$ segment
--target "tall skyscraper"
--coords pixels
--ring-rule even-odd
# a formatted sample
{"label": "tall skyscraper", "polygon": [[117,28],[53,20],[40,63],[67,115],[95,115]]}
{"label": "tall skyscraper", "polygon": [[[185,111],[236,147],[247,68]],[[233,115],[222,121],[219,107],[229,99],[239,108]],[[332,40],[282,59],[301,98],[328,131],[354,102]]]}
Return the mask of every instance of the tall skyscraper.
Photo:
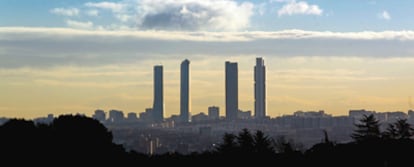
{"label": "tall skyscraper", "polygon": [[237,119],[238,105],[238,67],[236,62],[232,62],[226,61],[225,64],[225,83],[226,113],[226,119],[229,120],[235,120]]}
{"label": "tall skyscraper", "polygon": [[153,113],[153,120],[156,122],[162,122],[164,118],[163,113],[164,115],[164,109],[163,90],[163,66],[161,65],[158,65],[154,66],[154,94]]}
{"label": "tall skyscraper", "polygon": [[189,102],[189,67],[190,61],[186,59],[181,63],[181,71],[180,90],[180,120],[183,122],[189,122],[189,107],[190,109]]}
{"label": "tall skyscraper", "polygon": [[254,103],[255,109],[255,118],[259,119],[267,117],[266,116],[266,90],[265,83],[266,79],[265,70],[264,60],[260,57],[256,59],[256,65],[254,68],[254,89],[255,105]]}

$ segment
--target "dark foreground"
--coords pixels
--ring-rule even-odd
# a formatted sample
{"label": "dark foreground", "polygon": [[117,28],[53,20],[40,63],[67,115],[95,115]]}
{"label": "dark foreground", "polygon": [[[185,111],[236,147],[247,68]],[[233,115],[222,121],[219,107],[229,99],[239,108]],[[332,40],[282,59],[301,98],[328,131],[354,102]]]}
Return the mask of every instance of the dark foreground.
{"label": "dark foreground", "polygon": [[13,119],[0,126],[0,159],[3,164],[11,164],[15,166],[29,165],[36,166],[83,166],[87,165],[102,166],[114,165],[119,166],[172,165],[183,164],[196,166],[203,165],[233,165],[238,164],[284,166],[374,166],[379,167],[384,166],[410,166],[411,158],[414,154],[414,142],[411,138],[414,130],[409,126],[404,129],[396,126],[382,133],[377,129],[370,129],[372,124],[376,123],[361,121],[366,124],[358,125],[353,137],[355,141],[348,143],[336,143],[329,140],[328,135],[322,136],[323,141],[307,150],[297,151],[293,144],[286,141],[270,139],[260,131],[252,133],[246,129],[237,134],[227,134],[223,136],[223,140],[216,150],[185,155],[172,153],[151,156],[131,151],[127,151],[120,145],[114,144],[112,133],[96,120],[82,116],[63,115],[57,118],[50,124],[36,124],[32,121]]}

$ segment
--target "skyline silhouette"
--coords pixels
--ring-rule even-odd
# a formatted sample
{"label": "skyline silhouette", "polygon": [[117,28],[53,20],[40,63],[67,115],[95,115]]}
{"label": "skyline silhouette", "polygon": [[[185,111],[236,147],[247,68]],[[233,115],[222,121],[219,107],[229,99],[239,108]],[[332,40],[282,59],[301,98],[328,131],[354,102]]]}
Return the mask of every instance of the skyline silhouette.
{"label": "skyline silhouette", "polygon": [[[326,130],[322,141],[305,150],[301,150],[294,142],[281,138],[275,139],[260,130],[254,131],[244,128],[236,134],[232,133],[224,133],[221,140],[216,146],[207,150],[191,152],[190,154],[182,154],[175,151],[159,154],[151,154],[127,150],[121,145],[114,143],[112,133],[96,120],[84,116],[63,115],[54,119],[48,124],[42,124],[20,119],[12,119],[0,126],[0,132],[3,136],[0,140],[2,151],[0,155],[4,158],[4,162],[21,165],[36,162],[46,157],[71,165],[80,164],[111,164],[115,165],[147,163],[158,164],[167,162],[171,165],[196,162],[211,165],[220,163],[224,160],[247,162],[254,162],[273,163],[281,165],[301,166],[305,165],[332,165],[332,160],[350,166],[356,164],[382,166],[400,166],[405,164],[410,155],[406,153],[414,148],[414,140],[410,137],[414,136],[414,130],[405,118],[388,124],[390,128],[380,131],[378,121],[373,115],[364,115],[360,120],[360,124],[355,124],[356,129],[352,135],[354,141],[340,142],[331,141]],[[30,162],[24,161],[14,161],[15,158],[30,159],[35,160]],[[40,154],[38,150],[44,151]]]}
{"label": "skyline silhouette", "polygon": [[[264,106],[265,115],[275,117],[301,110],[324,110],[337,116],[344,115],[351,109],[363,109],[381,111],[407,111],[413,107],[410,97],[414,94],[412,87],[414,66],[414,34],[412,22],[406,17],[414,13],[411,9],[414,3],[409,1],[363,1],[351,0],[340,4],[329,1],[314,1],[298,0],[294,1],[222,0],[173,0],[169,1],[115,0],[109,2],[101,0],[91,1],[68,0],[44,2],[32,1],[21,3],[7,0],[0,3],[0,86],[2,93],[0,97],[0,116],[28,118],[34,118],[50,114],[84,113],[91,116],[97,107],[107,111],[113,109],[139,114],[151,108],[156,108],[158,115],[168,117],[185,113],[185,93],[181,94],[181,63],[185,58],[191,61],[189,96],[189,113],[207,112],[209,106],[221,106],[221,117],[226,112],[225,61],[238,62],[238,109],[256,114],[263,113],[260,106]],[[256,57],[262,57],[265,61],[265,92],[265,104],[257,105],[261,96],[254,85],[256,72],[252,70],[257,63]],[[163,65],[163,106],[155,106],[153,65]],[[351,6],[358,3],[357,9]]]}
{"label": "skyline silhouette", "polygon": [[77,0],[42,0],[30,1],[0,0],[0,156],[4,163],[22,167],[37,164],[45,166],[127,166],[147,164],[156,165],[223,165],[223,162],[265,164],[280,166],[378,166],[390,167],[406,165],[414,148],[414,111],[412,99],[414,92],[414,22],[409,16],[414,15],[414,1],[370,1],[351,0],[341,1],[307,0]]}

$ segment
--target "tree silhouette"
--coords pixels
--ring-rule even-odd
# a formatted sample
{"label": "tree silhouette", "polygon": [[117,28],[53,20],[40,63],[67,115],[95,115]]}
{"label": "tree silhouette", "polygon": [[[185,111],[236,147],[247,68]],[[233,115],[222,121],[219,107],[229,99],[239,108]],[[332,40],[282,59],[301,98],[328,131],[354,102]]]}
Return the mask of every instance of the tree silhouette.
{"label": "tree silhouette", "polygon": [[249,153],[253,152],[255,147],[255,143],[254,139],[252,135],[248,129],[244,128],[238,135],[237,137],[237,141],[239,145],[239,148],[242,153]]}
{"label": "tree silhouette", "polygon": [[234,153],[238,147],[238,145],[236,141],[236,136],[233,134],[229,133],[225,133],[223,137],[223,143],[218,145],[217,150],[218,152],[223,154]]}
{"label": "tree silhouette", "polygon": [[373,114],[369,114],[371,115],[364,115],[359,124],[355,124],[356,128],[351,136],[356,142],[361,142],[377,140],[381,138],[381,135],[379,127],[380,126],[379,121],[375,118]]}
{"label": "tree silhouette", "polygon": [[291,140],[287,140],[285,136],[279,136],[274,143],[275,147],[277,153],[290,153],[296,151],[294,144],[295,143]]}
{"label": "tree silhouette", "polygon": [[273,154],[274,152],[274,147],[272,146],[272,142],[270,138],[263,133],[263,132],[259,130],[255,132],[254,139],[255,152],[263,154]]}
{"label": "tree silhouette", "polygon": [[391,124],[388,125],[388,127],[384,133],[384,136],[391,139],[398,139],[396,140],[403,139],[410,139],[414,134],[414,130],[411,126],[407,121],[406,119],[398,119],[395,123]]}
{"label": "tree silhouette", "polygon": [[43,147],[38,143],[43,140],[42,139],[38,132],[37,128],[33,121],[29,121],[21,119],[12,119],[4,123],[0,128],[0,151],[1,151],[0,155],[1,159],[6,161],[12,158],[29,157],[33,155],[37,151]]}
{"label": "tree silhouette", "polygon": [[[70,166],[92,163],[96,165],[100,164],[105,165],[113,163],[125,163],[138,160],[137,154],[130,154],[125,151],[123,147],[112,142],[112,134],[100,123],[94,119],[83,116],[62,115],[53,120],[52,124],[36,124],[32,121],[16,119],[12,119],[0,126],[0,156],[3,161],[19,159],[25,160],[34,159],[33,163],[43,163],[45,158],[54,160]],[[12,162],[17,166],[24,165],[25,161]]]}
{"label": "tree silhouette", "polygon": [[258,130],[254,135],[247,129],[243,129],[237,136],[233,134],[225,133],[223,137],[223,143],[217,147],[216,151],[222,154],[231,154],[244,155],[269,156],[274,154],[275,150],[272,144],[272,140],[261,131]]}

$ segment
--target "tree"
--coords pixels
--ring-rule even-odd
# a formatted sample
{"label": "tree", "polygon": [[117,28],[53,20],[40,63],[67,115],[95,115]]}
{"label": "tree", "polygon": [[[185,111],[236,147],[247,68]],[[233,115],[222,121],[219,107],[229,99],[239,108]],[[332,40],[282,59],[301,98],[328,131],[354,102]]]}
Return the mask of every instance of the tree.
{"label": "tree", "polygon": [[356,128],[351,136],[356,142],[362,142],[376,140],[380,139],[381,135],[379,127],[380,127],[379,121],[375,118],[373,114],[369,114],[371,115],[364,115],[359,124],[355,124]]}
{"label": "tree", "polygon": [[256,131],[256,133],[252,134],[248,129],[244,129],[237,135],[226,133],[224,134],[223,139],[223,143],[218,146],[216,150],[220,153],[227,154],[250,155],[249,156],[254,154],[257,155],[269,155],[273,154],[275,149],[274,148],[272,144],[272,140],[261,131]]}
{"label": "tree", "polygon": [[306,154],[314,155],[315,156],[320,156],[318,157],[315,158],[321,158],[324,157],[320,155],[327,154],[329,154],[334,148],[335,147],[335,143],[330,140],[328,134],[329,133],[325,130],[323,130],[324,138],[322,142],[314,145],[309,149],[306,152]]}
{"label": "tree", "polygon": [[[113,162],[124,162],[131,157],[125,150],[122,145],[116,144],[112,142],[113,137],[111,132],[108,131],[105,126],[98,121],[87,117],[78,115],[74,116],[70,115],[63,115],[54,119],[52,123],[48,124],[37,124],[31,121],[12,119],[0,126],[0,157],[5,160],[20,159],[32,159],[42,161],[45,157],[67,164],[65,165],[74,166],[83,163],[93,162],[96,166],[100,162],[107,164]],[[23,163],[29,161],[20,161],[16,163]],[[39,162],[30,162],[34,164]],[[24,166],[19,164],[15,166]],[[40,155],[39,150],[42,152]],[[106,161],[101,161],[103,159]]]}
{"label": "tree", "polygon": [[235,152],[235,151],[238,146],[236,142],[236,136],[233,134],[229,133],[225,133],[223,137],[223,143],[218,146],[217,151],[220,153],[224,153],[224,154],[228,153],[232,153]]}
{"label": "tree", "polygon": [[255,145],[254,139],[252,135],[248,129],[244,128],[239,134],[237,137],[237,141],[239,145],[241,153],[248,153],[253,151],[255,147],[254,143]]}
{"label": "tree", "polygon": [[265,154],[270,154],[274,153],[274,149],[272,145],[272,141],[270,140],[268,136],[267,136],[261,131],[259,130],[255,132],[254,139],[255,151],[256,153]]}
{"label": "tree", "polygon": [[383,136],[385,136],[391,139],[398,139],[396,140],[403,139],[410,139],[414,134],[414,130],[411,126],[407,121],[406,119],[398,119],[395,123],[391,124],[389,124],[387,129]]}
{"label": "tree", "polygon": [[274,144],[275,146],[276,152],[281,153],[290,153],[295,151],[296,150],[294,146],[294,142],[292,140],[288,140],[283,136],[281,136],[277,138]]}

